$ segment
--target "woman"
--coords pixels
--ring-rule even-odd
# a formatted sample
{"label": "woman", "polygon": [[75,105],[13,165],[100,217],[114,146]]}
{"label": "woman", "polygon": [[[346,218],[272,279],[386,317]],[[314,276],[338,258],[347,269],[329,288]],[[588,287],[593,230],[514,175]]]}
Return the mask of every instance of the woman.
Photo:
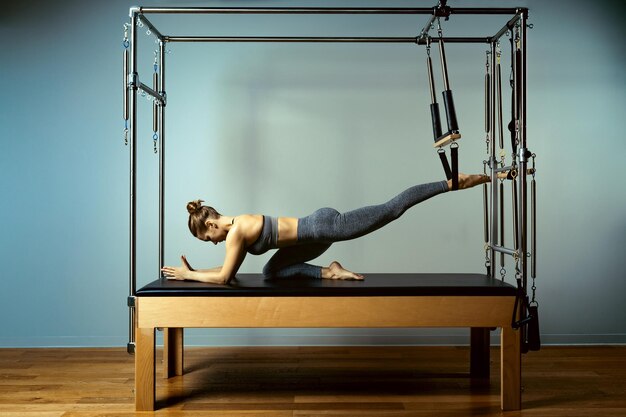
{"label": "woman", "polygon": [[[285,278],[299,275],[313,278],[363,280],[363,275],[348,270],[335,260],[326,268],[305,263],[323,254],[335,242],[353,239],[372,232],[398,218],[408,209],[421,202],[451,189],[451,180],[413,186],[383,204],[365,207],[342,214],[331,208],[323,208],[304,218],[276,217],[246,214],[233,217],[220,214],[211,207],[201,205],[202,199],[188,203],[189,219],[188,223],[191,233],[200,240],[217,244],[225,240],[226,252],[223,266],[205,270],[194,270],[183,255],[181,267],[166,266],[161,269],[167,279],[203,281],[208,283],[226,284],[234,277],[248,252],[257,256],[271,249],[279,249],[264,267],[263,273],[266,277]],[[459,174],[459,189],[465,189],[490,181],[489,176]]]}

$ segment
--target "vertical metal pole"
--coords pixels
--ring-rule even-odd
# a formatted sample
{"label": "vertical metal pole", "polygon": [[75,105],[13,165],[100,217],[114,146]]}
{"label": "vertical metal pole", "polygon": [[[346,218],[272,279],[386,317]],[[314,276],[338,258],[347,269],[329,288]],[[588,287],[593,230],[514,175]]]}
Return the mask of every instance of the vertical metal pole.
{"label": "vertical metal pole", "polygon": [[[526,146],[526,26],[528,17],[526,12],[522,12],[520,22],[520,36],[521,64],[517,75],[520,84],[518,87],[519,95],[518,99],[519,105],[518,109],[519,123],[519,135],[520,171],[519,187],[520,193],[520,230],[519,234],[520,244],[520,266],[522,285],[524,289],[524,296],[528,295],[528,259],[525,257],[528,252],[528,196],[526,184],[526,177],[528,174],[528,159],[530,155]],[[521,348],[522,352],[527,352],[529,348],[528,333],[528,326],[522,327],[522,344]],[[527,317],[527,306],[522,303],[521,312],[521,317]]]}
{"label": "vertical metal pole", "polygon": [[[527,192],[527,180],[528,155],[522,155],[520,159],[520,192],[521,196],[520,200],[521,226],[520,234],[521,244],[520,248],[521,252],[521,262],[524,288],[527,288],[527,224],[528,218],[527,201],[528,197]],[[520,147],[523,151],[522,152],[527,153],[526,122],[526,48],[527,22],[527,12],[522,12],[520,26],[521,34],[521,46],[522,56],[521,73],[519,77],[521,84],[521,88],[520,107],[519,112],[520,120],[519,124],[520,128]]]}
{"label": "vertical metal pole", "polygon": [[160,41],[159,46],[159,83],[160,89],[159,94],[164,98],[159,108],[159,129],[160,133],[159,166],[159,271],[159,276],[162,277],[160,270],[164,263],[164,255],[165,227],[164,223],[165,211],[165,186],[164,182],[165,176],[165,122],[164,118],[165,114],[165,106],[166,102],[165,97],[165,45],[164,41]]}
{"label": "vertical metal pole", "polygon": [[[137,180],[137,149],[136,145],[137,139],[137,84],[138,80],[137,69],[137,33],[136,29],[137,23],[137,11],[131,9],[130,18],[130,78],[131,87],[129,115],[130,121],[130,210],[129,275],[129,296],[133,298],[136,294],[136,275],[137,271],[136,254],[136,234],[137,228],[136,224],[137,204],[136,200]],[[130,317],[129,330],[129,342],[127,346],[129,353],[134,353],[135,341],[135,307],[132,305],[129,312]]]}
{"label": "vertical metal pole", "polygon": [[[496,254],[493,247],[498,241],[498,225],[499,214],[498,205],[499,201],[498,196],[498,182],[496,170],[497,165],[496,158],[496,142],[494,133],[495,131],[494,125],[495,121],[494,107],[495,97],[495,89],[494,87],[495,77],[490,77],[491,84],[489,98],[489,111],[491,112],[490,121],[490,153],[491,183],[491,233],[490,242],[492,247],[490,257],[492,265],[491,272],[492,278],[495,278],[495,266]],[[491,69],[495,68],[495,52],[496,46],[493,41],[491,44]]]}

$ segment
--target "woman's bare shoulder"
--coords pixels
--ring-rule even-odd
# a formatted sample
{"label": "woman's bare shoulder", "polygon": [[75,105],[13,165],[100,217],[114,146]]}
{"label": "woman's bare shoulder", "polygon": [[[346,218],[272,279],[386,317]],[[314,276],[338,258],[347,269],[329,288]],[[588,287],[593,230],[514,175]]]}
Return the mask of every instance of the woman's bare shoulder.
{"label": "woman's bare shoulder", "polygon": [[236,233],[242,237],[246,243],[246,245],[250,245],[257,239],[260,234],[263,227],[263,215],[257,214],[243,214],[235,217],[233,226],[236,231]]}

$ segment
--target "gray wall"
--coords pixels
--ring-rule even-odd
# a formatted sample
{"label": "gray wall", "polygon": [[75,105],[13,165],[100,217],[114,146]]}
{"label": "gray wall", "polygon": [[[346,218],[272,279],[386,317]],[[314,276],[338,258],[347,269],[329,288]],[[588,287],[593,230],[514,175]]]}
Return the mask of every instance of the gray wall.
{"label": "gray wall", "polygon": [[[442,172],[431,144],[424,49],[411,45],[371,45],[173,44],[168,59],[167,263],[176,263],[183,252],[196,267],[221,265],[224,248],[200,243],[186,231],[185,202],[202,197],[227,215],[248,212],[302,216],[323,205],[343,210],[382,201],[411,184],[442,179]],[[122,346],[127,342],[128,242],[128,148],[123,145],[121,107],[121,36],[130,1],[13,2],[0,13],[0,36],[4,39],[0,64],[0,137],[1,241],[0,346]],[[544,342],[551,343],[626,343],[625,275],[626,195],[622,181],[626,146],[621,129],[625,105],[623,2],[551,1],[482,1],[472,2],[472,6],[526,6],[531,8],[528,61],[528,145],[538,155],[539,275],[537,282]],[[360,272],[483,272],[482,206],[480,189],[441,196],[417,207],[391,226],[357,241],[336,245],[319,260],[324,264],[335,258]],[[233,16],[191,17],[172,16],[152,18],[163,33],[233,35],[351,35],[412,36],[421,29],[425,17],[389,16]],[[304,344],[467,343],[467,330],[379,330],[375,329],[259,330],[191,330],[187,341],[194,344]],[[462,132],[461,169],[466,172],[481,171],[485,152],[483,125],[484,45],[448,45],[448,63]],[[152,153],[151,104],[141,98],[139,161],[139,286],[157,278],[157,156]],[[446,35],[488,35],[500,29],[504,19],[455,16],[445,24]],[[147,82],[151,78],[153,40],[141,33],[141,77]],[[323,4],[311,1],[259,1],[230,4],[267,6]],[[241,272],[258,272],[270,255],[247,258]],[[394,1],[385,6],[431,6],[434,2]],[[382,5],[382,1],[343,1],[348,6]],[[225,1],[187,3],[223,6]],[[158,0],[149,5],[169,4]]]}

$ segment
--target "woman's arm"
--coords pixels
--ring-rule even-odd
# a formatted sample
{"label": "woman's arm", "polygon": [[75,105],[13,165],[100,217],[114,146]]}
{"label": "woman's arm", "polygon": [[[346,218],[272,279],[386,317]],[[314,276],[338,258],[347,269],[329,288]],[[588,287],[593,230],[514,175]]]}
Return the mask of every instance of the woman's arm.
{"label": "woman's arm", "polygon": [[208,269],[197,269],[197,270],[192,267],[191,266],[187,260],[185,255],[181,255],[181,259],[184,265],[191,271],[214,272],[218,272],[220,271],[222,267],[220,266],[214,268]]}
{"label": "woman's arm", "polygon": [[226,241],[226,254],[223,266],[205,270],[194,270],[189,264],[184,256],[181,257],[182,267],[162,267],[165,278],[179,280],[191,280],[210,283],[223,284],[227,284],[235,275],[244,259],[246,254],[243,236],[234,229],[229,232]]}

